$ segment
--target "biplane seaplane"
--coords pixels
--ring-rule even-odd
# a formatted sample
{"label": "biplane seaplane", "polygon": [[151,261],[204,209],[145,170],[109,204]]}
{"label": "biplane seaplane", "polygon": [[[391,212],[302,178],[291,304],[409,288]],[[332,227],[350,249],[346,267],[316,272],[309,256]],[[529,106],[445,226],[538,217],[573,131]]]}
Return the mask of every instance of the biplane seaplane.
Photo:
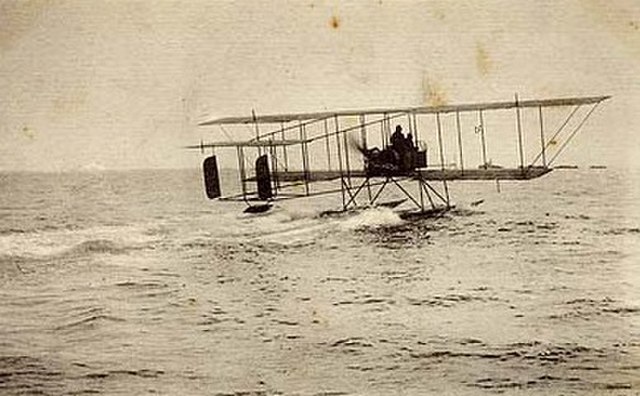
{"label": "biplane seaplane", "polygon": [[[494,181],[511,180],[524,181],[538,178],[552,171],[553,163],[601,103],[611,97],[607,96],[577,97],[519,101],[517,95],[513,101],[432,106],[264,115],[220,118],[201,122],[200,127],[217,127],[229,140],[217,140],[186,147],[204,152],[210,149],[212,154],[205,159],[203,165],[206,196],[211,199],[243,201],[248,205],[245,212],[254,213],[268,211],[276,201],[329,194],[341,194],[342,204],[338,212],[379,205],[397,208],[410,205],[410,209],[397,210],[406,215],[439,213],[452,207],[448,183],[459,180]],[[505,111],[515,127],[512,135],[517,155],[517,163],[510,167],[493,165],[487,154],[487,114]],[[217,149],[236,149],[239,193],[222,196]],[[473,143],[479,145],[481,161],[480,166],[465,167],[465,151]],[[545,112],[555,108],[562,116],[549,134],[545,125]],[[453,166],[446,163],[445,141],[448,135],[449,144],[454,141],[457,161]],[[470,119],[477,139],[473,142],[463,142],[462,124],[470,125]],[[403,198],[381,203],[384,190],[393,189]],[[535,144],[535,154],[526,162],[524,139]],[[249,135],[245,140],[231,140],[231,133],[225,128],[240,128],[235,133]],[[525,113],[536,122],[537,126],[526,131],[522,119]]]}

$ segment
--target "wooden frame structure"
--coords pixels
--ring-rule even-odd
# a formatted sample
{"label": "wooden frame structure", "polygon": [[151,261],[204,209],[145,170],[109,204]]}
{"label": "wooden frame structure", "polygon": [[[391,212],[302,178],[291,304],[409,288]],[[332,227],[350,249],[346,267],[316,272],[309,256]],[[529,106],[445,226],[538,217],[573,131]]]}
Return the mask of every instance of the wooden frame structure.
{"label": "wooden frame structure", "polygon": [[[519,101],[517,94],[514,101],[436,106],[267,115],[257,116],[253,111],[251,117],[231,117],[215,119],[201,123],[201,127],[216,126],[224,130],[224,126],[233,125],[253,126],[254,138],[241,141],[219,141],[186,147],[192,149],[235,148],[238,162],[238,172],[241,189],[241,194],[219,198],[229,200],[241,200],[250,205],[256,201],[264,201],[250,185],[259,181],[258,177],[250,174],[246,162],[251,150],[259,157],[267,154],[270,171],[270,183],[273,191],[267,201],[289,199],[336,193],[341,193],[343,211],[362,206],[363,201],[368,205],[378,205],[382,192],[389,187],[395,187],[421,212],[451,208],[448,182],[455,180],[527,180],[539,177],[551,171],[551,166],[599,105],[610,96],[600,96]],[[407,125],[416,146],[421,145],[419,123],[425,117],[434,117],[439,167],[416,168],[409,172],[372,175],[364,167],[356,166],[350,149],[354,144],[361,150],[367,150],[372,134],[379,133],[382,147],[389,145],[391,123],[401,120]],[[488,163],[484,120],[486,111],[514,111],[516,129],[514,134],[518,151],[518,167],[508,169],[493,167]],[[483,167],[465,168],[464,153],[460,117],[461,113],[477,113],[478,122],[474,129],[481,139]],[[523,144],[523,130],[521,115],[522,109],[538,109],[540,150],[531,162],[526,163]],[[441,115],[454,113],[455,119],[459,169],[446,168],[443,141],[444,128]],[[546,135],[543,114],[544,110],[553,107],[572,107],[571,111],[550,139]],[[552,156],[548,158],[550,144],[557,145],[557,140],[583,106],[588,109]],[[322,152],[327,162],[325,169],[312,169],[312,156]],[[316,182],[339,180],[339,188],[315,188]],[[406,182],[417,182],[417,194],[406,189]],[[294,165],[294,152],[301,160]],[[357,143],[352,137],[358,133]],[[436,189],[436,181],[441,187]],[[263,134],[261,129],[268,128]],[[353,118],[358,120],[354,125]]]}

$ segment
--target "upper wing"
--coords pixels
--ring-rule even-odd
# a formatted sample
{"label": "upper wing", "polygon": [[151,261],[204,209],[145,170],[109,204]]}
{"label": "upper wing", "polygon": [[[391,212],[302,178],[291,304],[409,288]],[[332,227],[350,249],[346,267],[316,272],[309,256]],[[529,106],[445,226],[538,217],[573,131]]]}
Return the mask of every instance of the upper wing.
{"label": "upper wing", "polygon": [[240,117],[226,117],[203,122],[199,126],[234,124],[243,124],[256,123],[265,124],[298,121],[321,120],[336,116],[381,115],[386,115],[400,113],[433,114],[438,113],[464,112],[486,110],[511,109],[511,108],[567,106],[592,104],[607,100],[611,96],[596,96],[590,97],[559,98],[536,100],[512,101],[477,103],[452,105],[394,108],[384,108],[360,110],[348,110],[328,112],[298,113]]}

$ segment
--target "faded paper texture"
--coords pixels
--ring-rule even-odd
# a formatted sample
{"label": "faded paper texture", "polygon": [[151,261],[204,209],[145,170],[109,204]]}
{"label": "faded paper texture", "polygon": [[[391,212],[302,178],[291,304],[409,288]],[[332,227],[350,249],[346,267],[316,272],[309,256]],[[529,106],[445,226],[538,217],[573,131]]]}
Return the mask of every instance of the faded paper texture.
{"label": "faded paper texture", "polygon": [[[0,394],[376,395],[389,394],[638,394],[640,387],[640,210],[640,111],[640,4],[635,1],[348,1],[0,1]],[[406,219],[389,207],[370,207],[328,217],[321,214],[341,207],[341,193],[277,202],[265,213],[245,214],[246,203],[205,199],[201,161],[216,153],[223,191],[239,192],[236,150],[184,150],[201,142],[250,140],[256,132],[253,123],[217,128],[198,125],[217,118],[350,110],[413,108],[512,101],[608,95],[553,162],[554,170],[537,179],[514,181],[452,181],[448,186],[453,206],[439,216]],[[536,108],[527,108],[518,121],[524,142],[519,152],[514,113],[485,111],[486,153],[482,151],[477,113],[462,114],[460,139],[465,141],[464,166],[477,171],[488,164],[516,170],[523,156],[527,164],[539,153],[540,118]],[[443,156],[439,156],[436,117],[423,115],[416,124],[430,161],[457,171],[461,166],[454,113],[442,114]],[[542,123],[550,151],[561,147],[551,136],[574,107],[548,108]],[[363,164],[362,154],[345,140],[343,148],[357,167]],[[312,147],[312,166],[338,159]],[[370,144],[382,147],[385,140],[376,133]],[[357,116],[342,125],[358,126]]]}

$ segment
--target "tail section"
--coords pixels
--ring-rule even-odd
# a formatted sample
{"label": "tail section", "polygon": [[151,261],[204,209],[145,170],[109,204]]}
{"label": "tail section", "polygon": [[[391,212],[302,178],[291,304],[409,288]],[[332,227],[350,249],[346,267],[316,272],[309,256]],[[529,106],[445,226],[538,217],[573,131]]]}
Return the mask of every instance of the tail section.
{"label": "tail section", "polygon": [[271,182],[271,177],[268,162],[268,155],[261,155],[256,161],[255,169],[256,169],[257,188],[258,192],[258,198],[265,201],[273,198],[273,194]]}
{"label": "tail section", "polygon": [[221,191],[220,186],[219,175],[216,156],[213,155],[205,159],[203,163],[203,167],[205,186],[206,194],[209,199],[213,199],[217,198],[221,196]]}

